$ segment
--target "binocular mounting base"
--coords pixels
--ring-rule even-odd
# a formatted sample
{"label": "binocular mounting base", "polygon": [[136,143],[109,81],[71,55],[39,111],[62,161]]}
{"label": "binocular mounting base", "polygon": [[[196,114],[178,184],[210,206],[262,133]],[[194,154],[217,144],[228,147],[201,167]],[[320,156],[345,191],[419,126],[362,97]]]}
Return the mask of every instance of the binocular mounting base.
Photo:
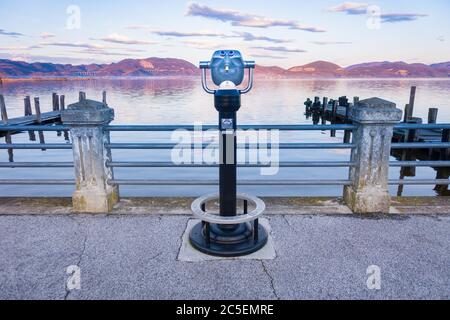
{"label": "binocular mounting base", "polygon": [[[239,194],[236,196],[244,201],[244,212],[242,215],[225,217],[213,215],[206,212],[206,203],[220,197],[215,194],[203,196],[192,203],[192,209],[196,217],[203,221],[197,224],[192,230],[190,234],[190,242],[194,248],[203,253],[214,256],[223,257],[235,257],[248,255],[261,249],[267,244],[268,238],[268,234],[264,227],[259,224],[259,217],[263,212],[265,208],[264,202],[258,198],[244,194]],[[252,212],[248,213],[248,202],[252,202],[256,207]]]}
{"label": "binocular mounting base", "polygon": [[211,224],[204,222],[197,224],[192,230],[190,236],[190,241],[194,248],[205,254],[221,257],[236,257],[248,255],[260,250],[267,244],[268,239],[268,235],[264,227],[259,224],[256,219],[253,227],[251,223],[247,223],[236,225],[229,225],[225,226],[221,225]]}

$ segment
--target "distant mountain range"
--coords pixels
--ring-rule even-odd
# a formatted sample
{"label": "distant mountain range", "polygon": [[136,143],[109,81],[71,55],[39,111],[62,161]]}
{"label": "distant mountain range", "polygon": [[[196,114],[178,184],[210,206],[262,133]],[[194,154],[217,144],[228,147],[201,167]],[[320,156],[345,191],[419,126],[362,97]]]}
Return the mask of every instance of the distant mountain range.
{"label": "distant mountain range", "polygon": [[[44,63],[29,63],[4,59],[0,59],[0,78],[33,78],[56,77],[129,77],[174,76],[192,76],[200,74],[198,67],[187,61],[173,58],[149,58],[145,59],[127,59],[116,63],[79,65]],[[327,61],[317,61],[304,65],[285,69],[275,66],[263,66],[257,65],[255,73],[257,77],[273,79],[282,78],[405,78],[422,77],[426,78],[437,77],[450,77],[450,62],[445,62],[428,65],[419,63],[410,64],[403,62],[372,62],[353,65],[345,68]]]}

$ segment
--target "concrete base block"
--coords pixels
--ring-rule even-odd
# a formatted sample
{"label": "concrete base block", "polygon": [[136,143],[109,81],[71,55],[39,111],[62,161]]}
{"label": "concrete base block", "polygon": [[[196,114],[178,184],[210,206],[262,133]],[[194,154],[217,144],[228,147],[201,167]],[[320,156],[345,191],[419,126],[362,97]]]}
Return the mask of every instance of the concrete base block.
{"label": "concrete base block", "polygon": [[217,261],[224,260],[273,260],[276,258],[276,254],[274,242],[273,238],[271,234],[271,230],[270,225],[268,219],[260,219],[260,224],[265,227],[269,235],[268,242],[264,248],[250,255],[241,257],[230,258],[216,257],[207,255],[200,252],[195,249],[190,243],[189,239],[189,235],[192,229],[200,220],[193,219],[188,221],[188,224],[185,232],[182,238],[182,244],[179,253],[178,257],[178,261],[187,262]]}
{"label": "concrete base block", "polygon": [[381,190],[381,188],[365,188],[362,190],[355,191],[353,187],[346,187],[344,191],[344,200],[353,213],[360,214],[382,213],[386,214],[390,212],[390,206],[391,198],[389,192]]}
{"label": "concrete base block", "polygon": [[75,191],[72,198],[73,208],[73,212],[84,213],[108,213],[112,211],[114,207],[119,201],[119,194],[117,189],[112,192],[107,193],[105,192],[92,190],[87,192],[88,191]]}

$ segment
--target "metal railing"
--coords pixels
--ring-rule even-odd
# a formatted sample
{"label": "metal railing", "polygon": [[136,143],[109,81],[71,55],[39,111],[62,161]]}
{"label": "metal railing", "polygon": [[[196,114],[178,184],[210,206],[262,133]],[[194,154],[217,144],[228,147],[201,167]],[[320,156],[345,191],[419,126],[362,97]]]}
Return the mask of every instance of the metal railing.
{"label": "metal railing", "polygon": [[[112,132],[168,132],[176,130],[183,130],[192,131],[201,129],[202,131],[217,130],[217,126],[171,125],[110,125],[104,127],[104,130]],[[299,131],[355,131],[359,126],[346,124],[340,125],[335,124],[331,125],[242,125],[237,128],[241,130],[262,130]],[[107,161],[106,166],[113,168],[211,168],[219,166],[215,164],[175,164],[170,162],[116,161]],[[304,186],[309,185],[351,185],[352,181],[348,180],[268,180],[263,179],[259,180],[251,180],[239,181],[239,185],[271,186],[278,185]],[[121,185],[197,185],[202,186],[217,185],[219,181],[213,180],[140,180],[112,179],[107,183]],[[307,149],[314,150],[337,149],[355,149],[356,143],[280,143],[277,147],[282,150],[294,150]],[[279,168],[302,168],[353,167],[356,163],[350,161],[309,161],[279,162]],[[72,144],[44,143],[11,144],[1,143],[0,150],[67,150],[72,149]],[[0,185],[73,185],[76,181],[68,179],[0,179]],[[70,127],[65,125],[40,125],[26,126],[0,125],[0,132],[22,132],[31,131],[52,132],[70,131]],[[127,150],[132,149],[167,150],[181,145],[170,143],[110,143],[105,145],[107,148]],[[25,162],[0,163],[0,168],[69,168],[74,166],[72,162],[36,162]],[[392,150],[431,149],[450,149],[450,142],[408,142],[406,143],[392,143]],[[450,168],[450,161],[444,160],[434,161],[393,161],[389,163],[390,167],[419,167]],[[392,185],[450,185],[449,179],[417,179],[413,180],[395,179],[388,182]],[[432,130],[450,130],[450,124],[403,124],[396,125],[394,129],[415,130],[427,129]],[[244,168],[259,168],[270,166],[263,164],[239,164],[238,166]],[[247,149],[253,146],[252,145],[239,145],[239,149]],[[211,148],[211,145],[201,144],[202,148]],[[266,148],[272,148],[271,143]]]}

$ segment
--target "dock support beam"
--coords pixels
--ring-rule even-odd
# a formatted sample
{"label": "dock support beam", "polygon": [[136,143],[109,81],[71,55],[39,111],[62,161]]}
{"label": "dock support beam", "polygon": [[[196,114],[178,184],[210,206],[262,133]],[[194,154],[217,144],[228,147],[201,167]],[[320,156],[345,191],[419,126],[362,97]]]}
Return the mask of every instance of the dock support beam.
{"label": "dock support beam", "polygon": [[68,106],[66,110],[62,111],[62,122],[70,127],[70,131],[73,147],[74,162],[76,185],[76,190],[73,195],[73,207],[75,212],[86,213],[108,213],[119,200],[119,191],[117,186],[112,186],[107,183],[108,179],[113,179],[113,169],[106,166],[107,161],[111,161],[111,154],[109,150],[105,145],[110,143],[110,137],[109,132],[104,130],[104,126],[108,125],[114,118],[114,110],[103,103],[85,99],[83,99],[79,102]]}
{"label": "dock support beam", "polygon": [[358,125],[358,129],[354,132],[354,142],[356,146],[351,155],[352,161],[356,164],[350,170],[350,179],[353,184],[344,188],[344,199],[346,203],[353,212],[358,214],[373,213],[389,213],[390,203],[390,196],[388,188],[388,175],[392,136],[394,126],[402,119],[402,111],[396,108],[394,103],[378,98],[370,98],[359,102],[352,110],[352,119],[354,124]]}

